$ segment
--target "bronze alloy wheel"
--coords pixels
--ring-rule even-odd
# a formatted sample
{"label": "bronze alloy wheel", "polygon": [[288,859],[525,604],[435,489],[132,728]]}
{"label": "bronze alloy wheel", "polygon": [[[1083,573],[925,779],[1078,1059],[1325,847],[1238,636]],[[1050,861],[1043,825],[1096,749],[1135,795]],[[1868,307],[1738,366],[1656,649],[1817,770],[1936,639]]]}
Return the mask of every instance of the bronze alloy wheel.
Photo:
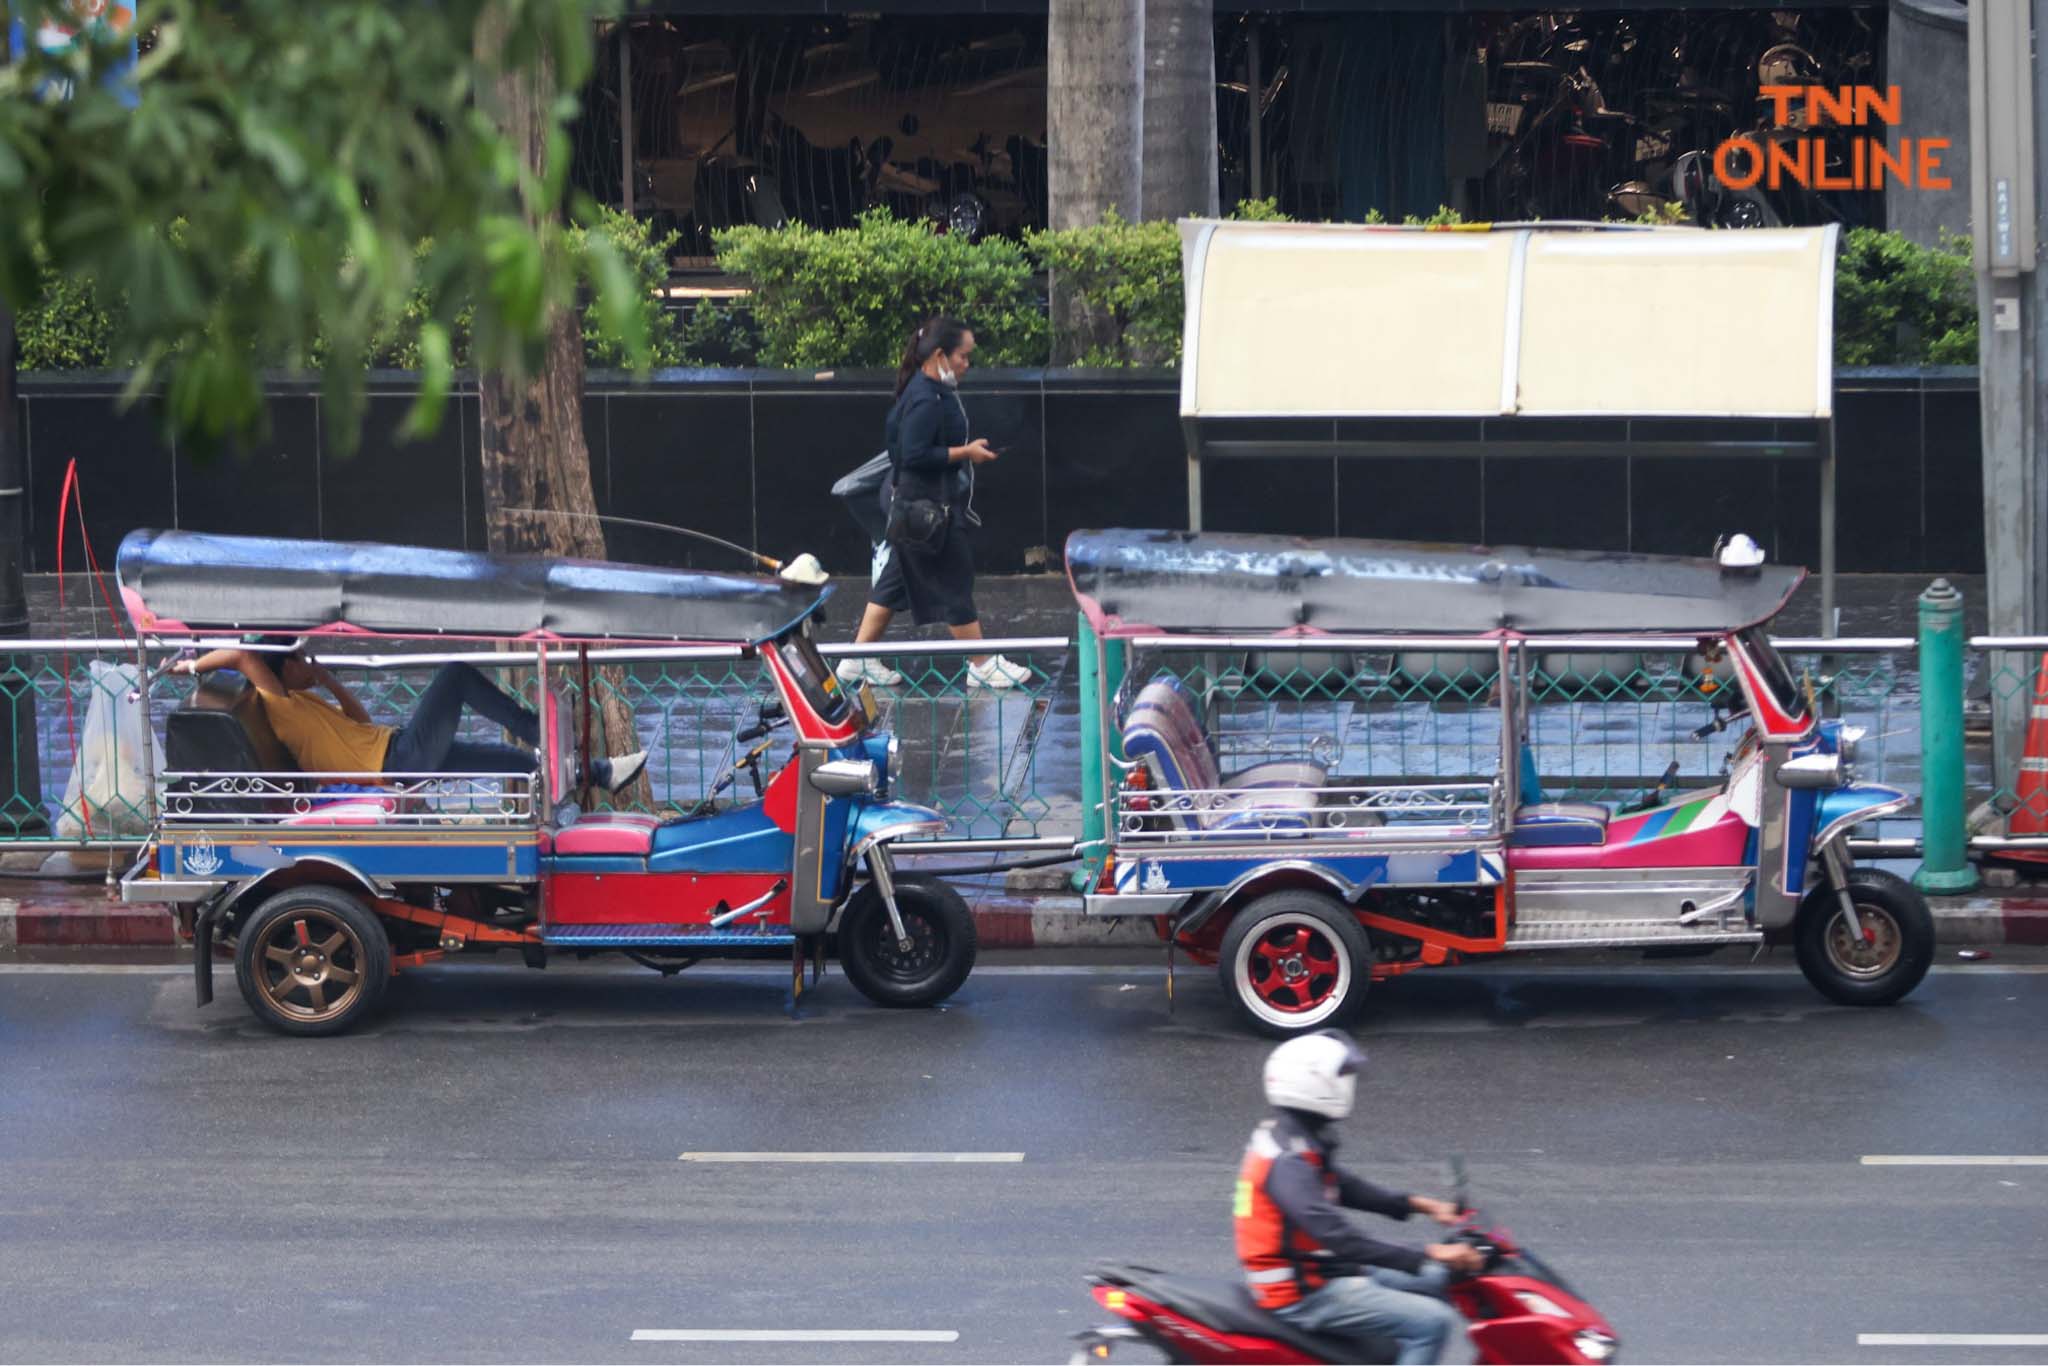
{"label": "bronze alloy wheel", "polygon": [[263,930],[256,976],[257,987],[279,1015],[315,1025],[346,1016],[362,993],[365,954],[361,940],[352,929],[325,908],[307,905],[273,921]]}
{"label": "bronze alloy wheel", "polygon": [[302,885],[273,894],[241,921],[236,938],[236,978],[245,1002],[260,1020],[283,1033],[308,1036],[339,1034],[350,1029],[377,1007],[392,974],[391,946],[383,924],[357,894],[334,886]]}

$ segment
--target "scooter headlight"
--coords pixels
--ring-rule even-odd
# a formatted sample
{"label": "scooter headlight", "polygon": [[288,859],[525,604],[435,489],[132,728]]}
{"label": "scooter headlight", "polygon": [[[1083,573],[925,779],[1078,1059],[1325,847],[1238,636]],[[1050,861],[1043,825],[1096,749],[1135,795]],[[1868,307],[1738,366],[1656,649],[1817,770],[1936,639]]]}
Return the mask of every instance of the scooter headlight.
{"label": "scooter headlight", "polygon": [[1602,1363],[1613,1360],[1619,1344],[1613,1335],[1596,1330],[1581,1330],[1574,1338],[1574,1346],[1578,1353],[1588,1361]]}

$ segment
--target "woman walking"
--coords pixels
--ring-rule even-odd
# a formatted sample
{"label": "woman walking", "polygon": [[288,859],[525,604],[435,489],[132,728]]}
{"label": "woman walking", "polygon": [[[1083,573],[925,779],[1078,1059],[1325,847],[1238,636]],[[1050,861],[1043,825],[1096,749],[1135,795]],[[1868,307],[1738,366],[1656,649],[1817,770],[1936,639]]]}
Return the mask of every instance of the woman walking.
{"label": "woman walking", "polygon": [[[878,640],[896,614],[907,609],[918,626],[942,622],[959,641],[984,638],[973,597],[974,570],[969,529],[981,523],[972,508],[973,468],[999,457],[983,438],[970,439],[968,421],[956,387],[977,345],[972,330],[957,320],[935,316],[911,335],[898,372],[895,403],[884,426],[892,473],[883,495],[889,508],[888,561],[874,581],[855,643]],[[967,677],[970,688],[1008,689],[1030,680],[1030,670],[998,655],[971,656]],[[902,683],[902,675],[872,659],[849,657],[837,669],[848,683],[864,680],[884,687]]]}

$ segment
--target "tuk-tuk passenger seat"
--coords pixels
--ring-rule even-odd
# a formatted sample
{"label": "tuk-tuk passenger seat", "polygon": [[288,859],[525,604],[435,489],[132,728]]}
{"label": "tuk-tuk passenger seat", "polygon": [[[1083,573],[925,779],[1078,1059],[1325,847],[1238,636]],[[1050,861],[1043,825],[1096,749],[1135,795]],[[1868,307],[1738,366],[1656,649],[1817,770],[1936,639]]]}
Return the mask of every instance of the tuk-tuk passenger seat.
{"label": "tuk-tuk passenger seat", "polygon": [[662,823],[656,816],[628,812],[602,811],[582,813],[574,823],[556,830],[552,837],[552,853],[563,856],[607,856],[645,859],[650,856],[655,833]]}
{"label": "tuk-tuk passenger seat", "polygon": [[1225,778],[1219,773],[1215,756],[1177,682],[1158,678],[1138,692],[1121,733],[1126,757],[1143,764],[1160,792],[1190,791],[1215,794],[1201,799],[1204,810],[1175,814],[1183,828],[1218,829],[1261,827],[1272,829],[1307,828],[1321,802],[1316,790],[1327,782],[1327,771],[1313,763],[1285,761],[1262,764]]}
{"label": "tuk-tuk passenger seat", "polygon": [[165,727],[165,758],[168,769],[178,772],[296,772],[299,766],[273,731],[253,686],[238,674],[226,671],[202,677],[192,697],[167,716]]}
{"label": "tuk-tuk passenger seat", "polygon": [[1566,802],[1544,802],[1518,806],[1507,842],[1510,847],[1530,848],[1604,845],[1610,812],[1607,807],[1596,803]]}
{"label": "tuk-tuk passenger seat", "polygon": [[1221,774],[1216,749],[1201,722],[1195,700],[1181,680],[1162,673],[1140,690],[1132,704],[1133,716],[1146,707],[1161,713],[1167,724],[1168,735],[1185,754],[1196,787],[1212,789],[1260,789],[1315,788],[1328,784],[1328,771],[1324,765],[1303,759],[1271,760],[1252,765],[1228,775]]}

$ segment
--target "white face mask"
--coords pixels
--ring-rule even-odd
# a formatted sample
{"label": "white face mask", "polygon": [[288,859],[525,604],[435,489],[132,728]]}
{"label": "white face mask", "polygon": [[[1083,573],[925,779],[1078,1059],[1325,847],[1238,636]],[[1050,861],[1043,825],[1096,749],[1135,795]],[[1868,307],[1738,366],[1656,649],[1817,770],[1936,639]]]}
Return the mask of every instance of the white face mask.
{"label": "white face mask", "polygon": [[937,378],[940,383],[949,386],[956,386],[958,382],[957,374],[952,370],[942,355],[937,357]]}

